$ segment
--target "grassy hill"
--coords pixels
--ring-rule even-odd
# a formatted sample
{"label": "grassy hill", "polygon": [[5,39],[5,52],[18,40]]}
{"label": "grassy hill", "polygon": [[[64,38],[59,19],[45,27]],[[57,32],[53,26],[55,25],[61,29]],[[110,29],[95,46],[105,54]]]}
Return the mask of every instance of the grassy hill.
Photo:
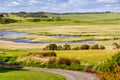
{"label": "grassy hill", "polygon": [[[111,24],[109,25],[114,24],[114,25],[116,24],[120,24],[120,13],[104,13],[94,14],[96,13],[90,14],[57,14],[47,13],[45,14],[49,17],[43,18],[37,17],[39,18],[33,17],[21,17],[17,15],[13,14],[10,14],[9,17],[6,18],[10,20],[9,21],[10,23],[14,21],[12,20],[19,20],[15,22],[18,24],[26,24],[24,25],[29,24],[34,24],[42,26],[45,25],[45,26],[48,25],[46,26],[53,25],[95,25],[99,24],[97,25],[102,24],[104,25],[109,24],[107,25]],[[0,20],[0,24],[1,22],[3,20]]]}

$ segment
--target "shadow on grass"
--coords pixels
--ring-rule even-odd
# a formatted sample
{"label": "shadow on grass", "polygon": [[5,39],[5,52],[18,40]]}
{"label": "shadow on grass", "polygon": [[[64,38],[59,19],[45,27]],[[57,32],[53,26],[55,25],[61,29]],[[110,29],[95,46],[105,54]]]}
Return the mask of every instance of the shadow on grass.
{"label": "shadow on grass", "polygon": [[29,71],[27,70],[23,70],[19,68],[20,69],[14,68],[7,67],[1,66],[0,67],[0,73],[2,73],[14,71]]}
{"label": "shadow on grass", "polygon": [[28,70],[24,70],[20,69],[23,68],[17,65],[9,64],[0,60],[0,73],[2,73],[12,71],[26,71]]}

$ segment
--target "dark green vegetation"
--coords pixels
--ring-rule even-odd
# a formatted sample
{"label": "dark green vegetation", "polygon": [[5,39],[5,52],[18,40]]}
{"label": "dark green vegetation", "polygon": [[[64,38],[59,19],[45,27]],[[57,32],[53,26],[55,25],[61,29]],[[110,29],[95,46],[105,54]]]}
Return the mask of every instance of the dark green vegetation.
{"label": "dark green vegetation", "polygon": [[90,45],[84,44],[83,45],[71,48],[72,47],[68,44],[63,45],[63,46],[55,44],[50,44],[48,45],[44,48],[42,49],[45,50],[90,50],[88,49],[95,50],[104,50],[105,48],[105,46],[97,44]]}
{"label": "dark green vegetation", "polygon": [[10,64],[12,64],[24,66],[40,67],[45,68],[56,68],[65,69],[80,70],[84,70],[87,68],[83,65],[81,65],[80,60],[76,59],[62,58],[63,57],[59,58],[61,57],[58,58],[56,53],[54,52],[28,52],[27,54],[19,56],[11,56],[13,57],[7,56],[1,56],[0,59],[1,60]]}
{"label": "dark green vegetation", "polygon": [[98,71],[101,72],[102,78],[101,76],[101,80],[120,80],[120,75],[119,77],[120,73],[120,52],[119,52],[113,56],[112,55],[112,59],[109,59],[104,62],[105,63],[100,64],[97,68]]}
{"label": "dark green vegetation", "polygon": [[0,18],[0,24],[5,24],[14,23],[18,22],[18,20],[7,18]]}
{"label": "dark green vegetation", "polygon": [[0,79],[3,80],[65,80],[65,78],[59,75],[45,72],[35,71],[31,71],[18,69],[14,69],[5,67],[0,67]]}

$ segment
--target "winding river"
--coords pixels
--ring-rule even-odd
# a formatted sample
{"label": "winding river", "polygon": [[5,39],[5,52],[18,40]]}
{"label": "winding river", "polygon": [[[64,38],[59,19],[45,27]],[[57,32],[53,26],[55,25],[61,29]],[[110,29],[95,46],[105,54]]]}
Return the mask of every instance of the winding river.
{"label": "winding river", "polygon": [[[0,30],[0,40],[7,41],[9,41],[17,43],[24,43],[37,44],[49,44],[53,43],[58,44],[91,44],[97,41],[89,41],[75,42],[32,42],[31,40],[22,38],[18,39],[8,39],[3,37],[8,36],[33,36],[33,35],[25,33],[12,31],[2,30]],[[59,38],[63,39],[68,38],[83,38],[80,36],[50,36],[54,38]]]}

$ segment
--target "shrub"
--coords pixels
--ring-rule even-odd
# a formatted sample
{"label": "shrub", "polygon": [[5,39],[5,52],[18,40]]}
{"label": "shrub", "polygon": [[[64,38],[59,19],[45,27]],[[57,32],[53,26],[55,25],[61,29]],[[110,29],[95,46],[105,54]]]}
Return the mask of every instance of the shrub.
{"label": "shrub", "polygon": [[64,50],[71,50],[71,46],[67,44],[66,43],[63,47]]}
{"label": "shrub", "polygon": [[105,49],[105,46],[101,45],[100,44],[99,49]]}
{"label": "shrub", "polygon": [[72,60],[71,58],[71,63],[76,64],[80,64],[80,60],[73,58]]}
{"label": "shrub", "polygon": [[71,70],[80,70],[85,71],[86,67],[83,65],[75,64],[71,64],[69,68]]}
{"label": "shrub", "polygon": [[88,50],[89,49],[89,45],[83,44],[85,45],[81,45],[80,48],[80,50]]}
{"label": "shrub", "polygon": [[39,22],[40,20],[41,19],[34,18],[32,19],[28,19],[28,21],[33,22]]}
{"label": "shrub", "polygon": [[108,79],[115,80],[119,80],[120,78],[119,76],[120,72],[120,51],[119,53],[112,56],[112,59],[110,59],[99,65],[98,66],[97,70],[102,73],[102,75],[101,80],[110,80]]}
{"label": "shrub", "polygon": [[57,56],[55,52],[29,52],[28,51],[27,56],[34,56],[47,57],[53,57],[51,56],[56,57]]}
{"label": "shrub", "polygon": [[48,64],[55,64],[56,60],[56,57],[50,57],[48,61]]}
{"label": "shrub", "polygon": [[63,50],[63,47],[59,45],[58,47],[57,45],[57,50]]}
{"label": "shrub", "polygon": [[119,43],[113,43],[114,49],[120,49],[120,47]]}
{"label": "shrub", "polygon": [[45,50],[57,50],[57,45],[55,44],[50,44],[46,46]]}
{"label": "shrub", "polygon": [[70,66],[71,62],[71,60],[67,58],[60,58],[56,59],[56,62],[54,63],[59,64],[65,64],[69,66]]}
{"label": "shrub", "polygon": [[91,46],[90,49],[99,49],[99,45],[97,44],[95,44]]}
{"label": "shrub", "polygon": [[73,47],[72,50],[79,50],[79,47]]}
{"label": "shrub", "polygon": [[13,19],[7,18],[0,18],[0,23],[3,24],[14,23],[19,21]]}

